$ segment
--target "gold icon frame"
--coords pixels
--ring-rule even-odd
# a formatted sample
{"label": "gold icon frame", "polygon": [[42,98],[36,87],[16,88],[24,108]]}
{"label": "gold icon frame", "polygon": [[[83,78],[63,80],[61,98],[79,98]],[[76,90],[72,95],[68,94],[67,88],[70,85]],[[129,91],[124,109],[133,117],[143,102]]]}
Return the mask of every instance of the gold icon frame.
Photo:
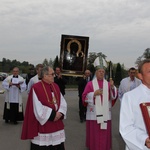
{"label": "gold icon frame", "polygon": [[61,38],[60,61],[61,66],[62,74],[68,76],[82,76],[86,68],[87,64],[88,49],[89,45],[89,37],[84,36],[66,35],[62,35]]}

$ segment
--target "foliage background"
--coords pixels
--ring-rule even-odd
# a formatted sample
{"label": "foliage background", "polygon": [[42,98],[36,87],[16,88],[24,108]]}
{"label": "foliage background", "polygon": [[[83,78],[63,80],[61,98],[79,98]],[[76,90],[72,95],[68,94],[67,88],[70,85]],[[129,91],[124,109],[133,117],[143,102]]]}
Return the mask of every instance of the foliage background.
{"label": "foliage background", "polygon": [[[107,56],[104,54],[100,52],[98,53],[94,52],[90,52],[87,59],[87,69],[89,69],[92,73],[93,77],[95,73],[95,67],[94,69],[93,63],[96,58],[100,56],[102,56],[106,63],[106,69],[105,67],[106,73],[106,79],[109,80],[110,68],[110,62],[111,62],[112,65],[111,70],[112,74],[112,78],[114,81],[116,86],[119,86],[121,80],[126,77],[128,76],[128,69],[130,68],[125,68],[124,64],[120,64],[119,61],[117,64],[113,64],[113,62],[112,62],[107,60]],[[11,74],[11,70],[15,67],[18,67],[20,70],[20,74],[25,74],[29,73],[30,68],[35,68],[35,65],[30,63],[26,61],[21,62],[16,60],[12,60],[5,58],[3,58],[1,62],[0,60],[0,72],[5,72],[9,74]],[[49,60],[45,58],[42,62],[39,62],[39,63],[44,65],[45,66],[49,65],[51,67],[55,70],[56,67],[60,67],[61,66],[60,63],[59,58],[57,55],[56,57],[53,61],[51,57]],[[150,59],[150,48],[147,48],[143,53],[142,55],[137,58],[137,60],[135,60],[135,65],[138,66],[140,62],[144,59]],[[68,76],[64,77],[67,79],[67,87],[77,87],[78,82],[78,78],[76,77]],[[133,67],[135,66],[130,66]],[[83,73],[84,75],[84,72]]]}

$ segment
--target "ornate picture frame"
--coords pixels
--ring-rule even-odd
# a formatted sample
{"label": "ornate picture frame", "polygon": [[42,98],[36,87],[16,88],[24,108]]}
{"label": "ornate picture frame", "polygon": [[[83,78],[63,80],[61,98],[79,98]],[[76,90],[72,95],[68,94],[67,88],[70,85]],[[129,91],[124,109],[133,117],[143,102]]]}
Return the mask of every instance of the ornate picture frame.
{"label": "ornate picture frame", "polygon": [[89,37],[82,36],[68,35],[62,35],[61,37],[61,41],[60,58],[60,62],[61,66],[62,74],[68,76],[82,76],[86,68],[87,64],[88,47],[89,45]]}

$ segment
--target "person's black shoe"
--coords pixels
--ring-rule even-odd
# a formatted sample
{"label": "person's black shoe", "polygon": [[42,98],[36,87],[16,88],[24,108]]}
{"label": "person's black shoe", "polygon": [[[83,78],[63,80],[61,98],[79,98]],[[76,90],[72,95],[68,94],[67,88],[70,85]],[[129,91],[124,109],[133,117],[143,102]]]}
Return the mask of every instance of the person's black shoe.
{"label": "person's black shoe", "polygon": [[83,119],[80,119],[80,122],[83,123]]}
{"label": "person's black shoe", "polygon": [[5,120],[5,123],[9,123],[9,121],[7,120]]}

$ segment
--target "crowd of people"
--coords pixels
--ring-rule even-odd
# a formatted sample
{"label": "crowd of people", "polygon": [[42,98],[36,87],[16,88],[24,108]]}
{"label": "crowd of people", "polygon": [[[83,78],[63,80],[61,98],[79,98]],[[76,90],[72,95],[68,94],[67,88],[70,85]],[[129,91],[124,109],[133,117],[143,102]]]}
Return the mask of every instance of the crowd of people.
{"label": "crowd of people", "polygon": [[[149,103],[150,87],[150,59],[143,60],[138,67],[138,74],[136,68],[131,67],[128,72],[129,76],[121,80],[119,87],[116,87],[111,77],[108,82],[105,78],[105,68],[101,57],[97,57],[94,62],[95,72],[94,76],[88,69],[84,72],[83,76],[78,79],[79,112],[79,119],[82,124],[86,120],[86,147],[90,150],[111,150],[112,148],[111,113],[112,107],[118,98],[120,101],[120,110],[119,131],[126,145],[126,150],[146,150],[150,149],[150,139],[148,133],[141,109],[139,104],[145,103]],[[63,121],[66,117],[67,111],[67,103],[65,99],[65,91],[67,80],[62,76],[60,67],[56,67],[54,71],[50,66],[44,66],[41,64],[37,64],[36,69],[36,74],[34,68],[31,68],[29,73],[25,79],[19,75],[19,68],[17,67],[13,68],[12,75],[8,76],[2,83],[2,85],[5,90],[5,98],[3,118],[5,123],[16,124],[20,121],[23,121],[21,137],[22,140],[30,139],[31,141],[30,150],[65,150],[65,139],[66,141],[65,129]],[[27,91],[28,96],[25,112],[23,114],[23,107],[22,92]]]}

